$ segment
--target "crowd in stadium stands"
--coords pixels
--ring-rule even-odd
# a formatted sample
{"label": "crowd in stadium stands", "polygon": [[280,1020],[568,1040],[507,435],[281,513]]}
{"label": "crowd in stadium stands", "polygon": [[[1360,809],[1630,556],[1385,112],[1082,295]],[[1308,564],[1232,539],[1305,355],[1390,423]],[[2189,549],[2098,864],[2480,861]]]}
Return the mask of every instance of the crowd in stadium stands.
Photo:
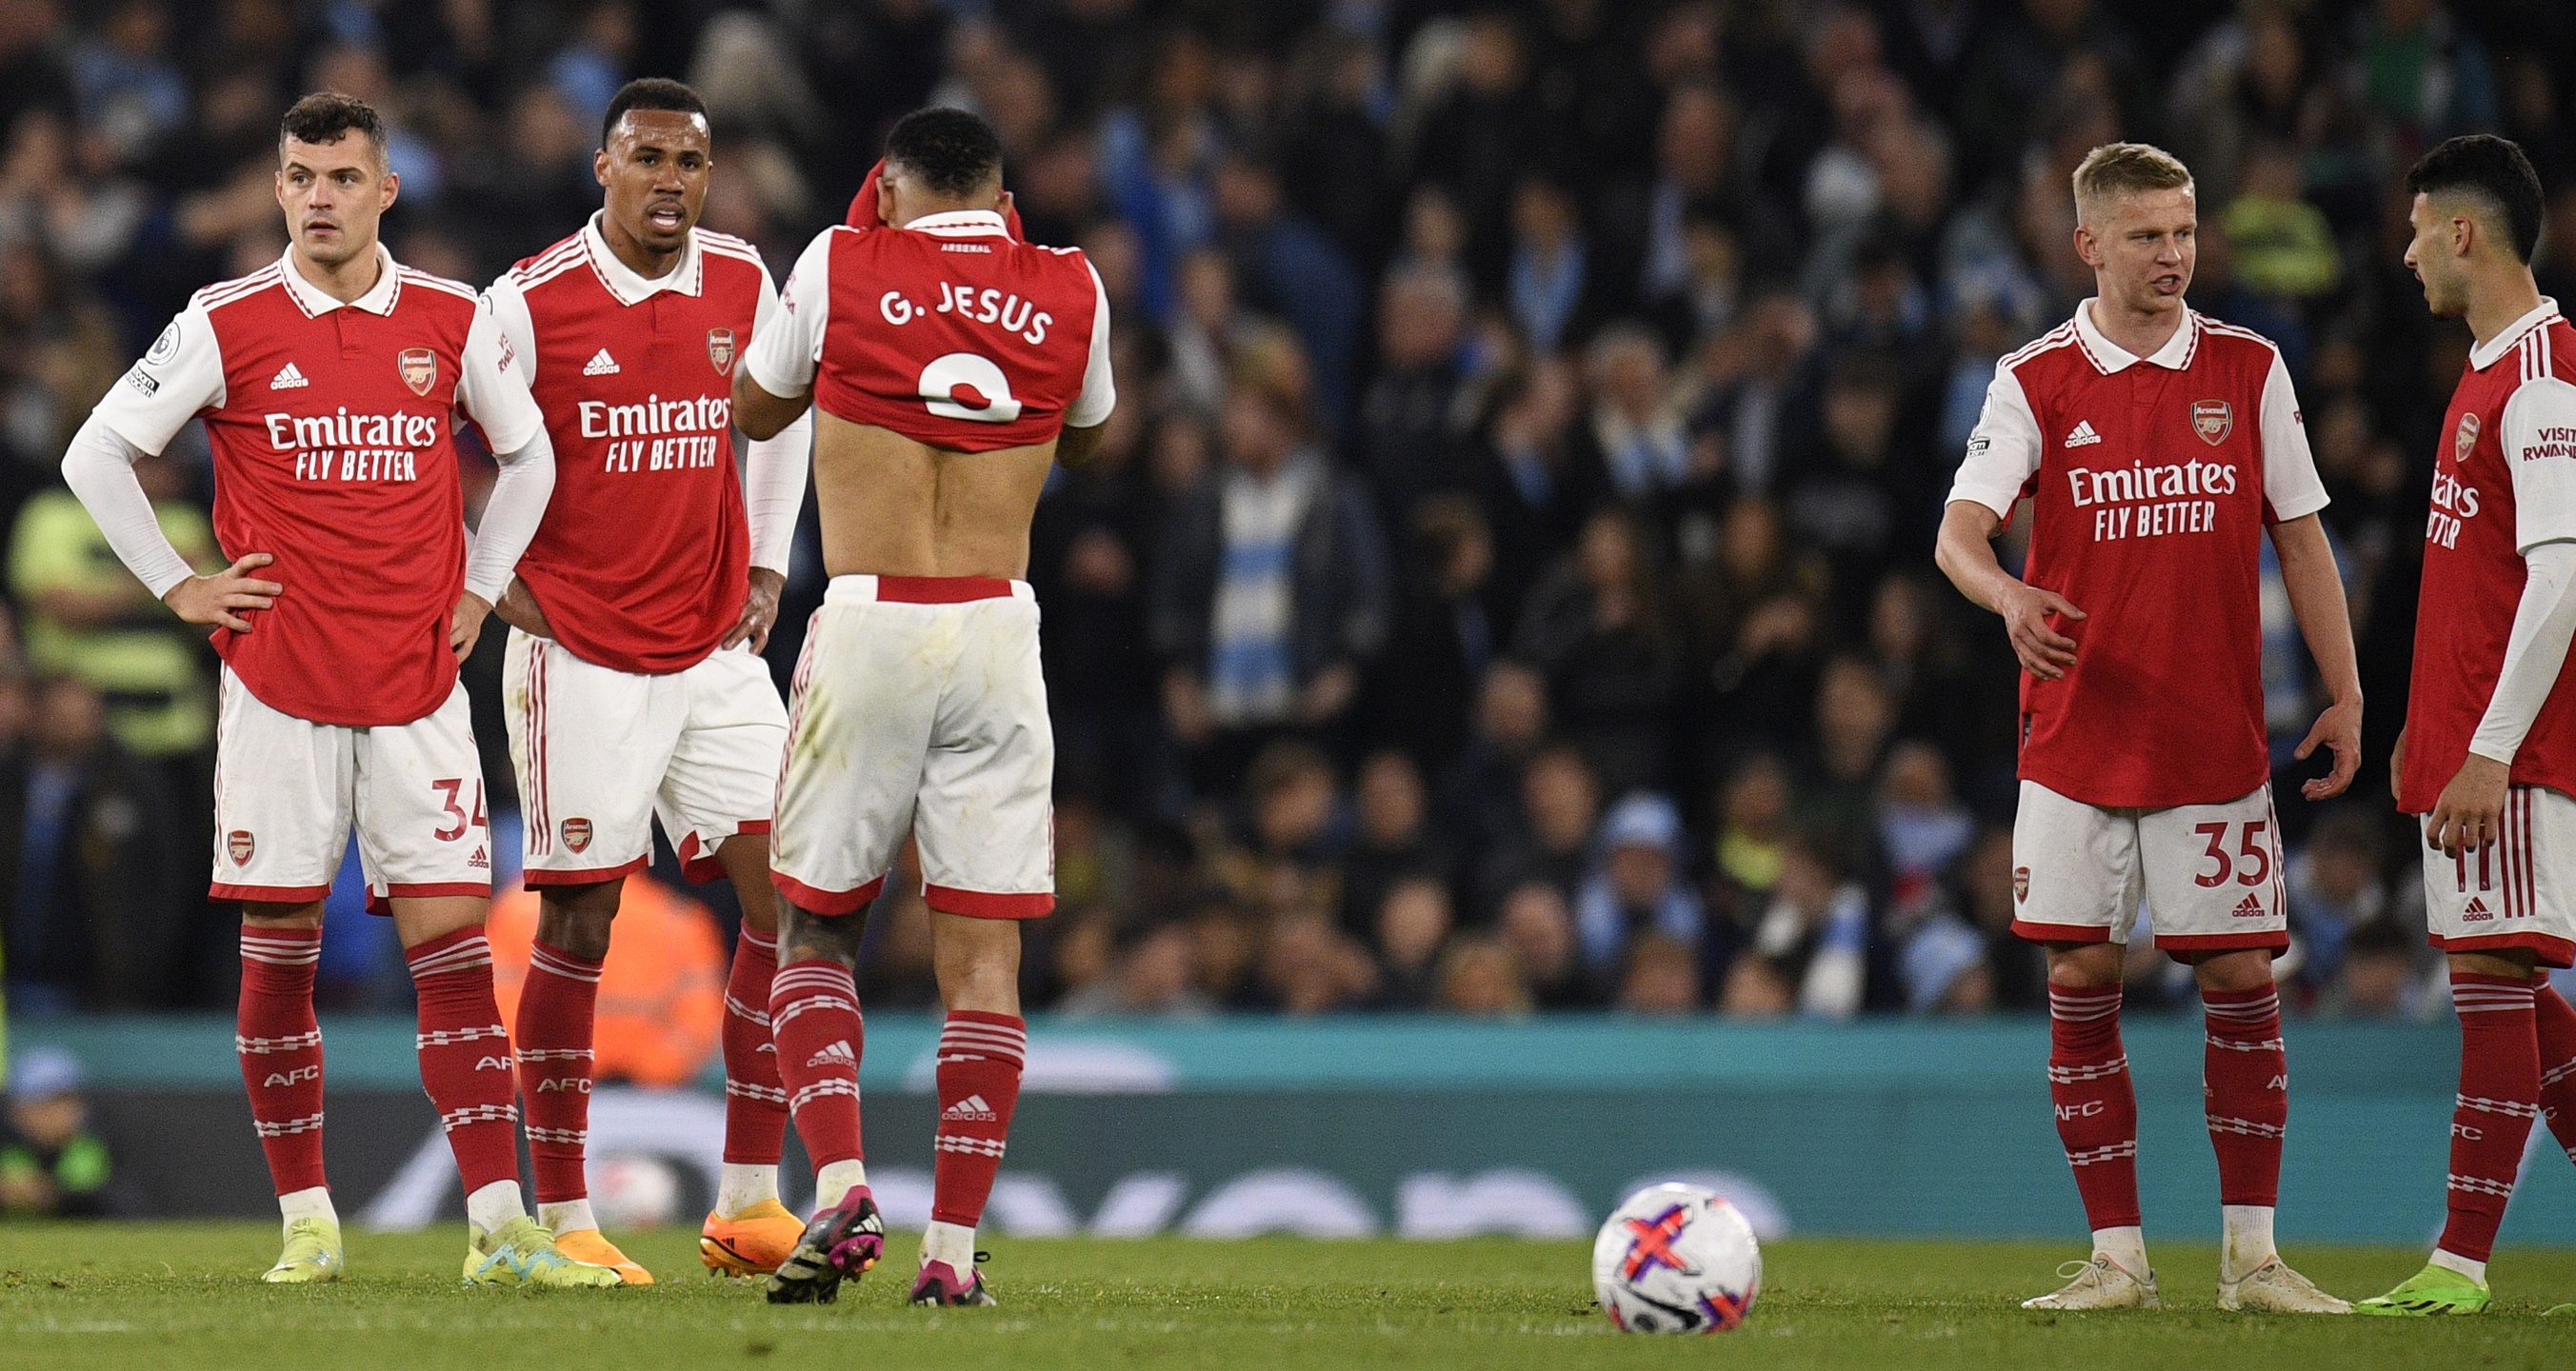
{"label": "crowd in stadium stands", "polygon": [[[974,107],[996,124],[1029,236],[1087,250],[1112,298],[1120,404],[1096,460],[1056,477],[1031,546],[1058,743],[1057,913],[1030,944],[1030,1003],[1083,1014],[1430,1009],[1481,1016],[1587,1006],[1746,1018],[2037,1009],[2040,957],[2010,936],[2015,666],[2001,631],[1932,571],[1931,535],[1996,357],[2066,318],[2091,285],[2070,247],[2070,171],[2089,147],[2128,136],[2169,146],[2198,174],[2197,308],[2277,340],[2296,378],[2362,645],[2370,757],[2347,799],[2320,807],[2282,788],[2295,949],[2281,969],[2295,1009],[2369,1016],[2439,1010],[2406,826],[2387,803],[2384,760],[2402,717],[2433,436],[2469,335],[2429,319],[2405,269],[2402,168],[2435,139],[2477,129],[2520,139],[2554,194],[2542,288],[2576,299],[2576,21],[2558,0],[1525,0],[888,0],[766,5],[697,0],[0,0],[0,495],[13,626],[0,679],[0,911],[12,1012],[220,1004],[234,985],[232,912],[205,902],[212,656],[122,570],[56,474],[67,436],[192,289],[272,261],[285,243],[271,185],[278,112],[308,88],[352,91],[388,112],[402,193],[386,232],[405,263],[477,284],[575,228],[597,203],[590,151],[609,94],[631,74],[682,75],[712,107],[719,162],[705,223],[758,243],[775,272],[843,208],[893,118],[926,102]],[[354,879],[334,898],[325,1002],[378,1007],[409,993],[387,932],[358,914]],[[932,1005],[925,911],[897,880],[878,910],[861,991],[870,1006]],[[2280,776],[2321,702],[2283,597],[2267,593],[2266,682]],[[206,447],[193,433],[141,472],[177,546],[213,566]],[[497,693],[499,633],[469,667],[505,860],[515,850]],[[773,656],[783,681],[823,582],[810,507]],[[2190,998],[2187,974],[2139,951],[2131,1002]]]}

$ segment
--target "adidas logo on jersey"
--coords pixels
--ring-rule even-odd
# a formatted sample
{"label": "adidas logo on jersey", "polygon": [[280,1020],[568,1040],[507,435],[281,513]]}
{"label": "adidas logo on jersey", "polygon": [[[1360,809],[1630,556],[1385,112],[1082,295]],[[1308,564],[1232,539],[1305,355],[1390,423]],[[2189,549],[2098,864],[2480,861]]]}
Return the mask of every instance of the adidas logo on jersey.
{"label": "adidas logo on jersey", "polygon": [[2473,896],[2469,901],[2461,916],[2462,921],[2485,921],[2494,918],[2493,911],[2483,903],[2482,898]]}
{"label": "adidas logo on jersey", "polygon": [[857,1058],[848,1040],[837,1040],[814,1053],[805,1064],[809,1067],[832,1065],[842,1065],[857,1068]]}
{"label": "adidas logo on jersey", "polygon": [[598,376],[619,374],[622,369],[603,346],[585,366],[582,374],[586,376]]}
{"label": "adidas logo on jersey", "polygon": [[2069,448],[2097,444],[2103,441],[2101,437],[2090,424],[2088,420],[2082,420],[2066,437],[2063,446]]}
{"label": "adidas logo on jersey", "polygon": [[2232,911],[2232,918],[2261,918],[2266,916],[2266,910],[2256,896],[2248,893]]}
{"label": "adidas logo on jersey", "polygon": [[940,1116],[942,1121],[993,1122],[998,1121],[998,1115],[979,1094],[973,1094],[947,1108]]}
{"label": "adidas logo on jersey", "polygon": [[291,360],[273,377],[269,388],[274,391],[307,387],[310,383]]}

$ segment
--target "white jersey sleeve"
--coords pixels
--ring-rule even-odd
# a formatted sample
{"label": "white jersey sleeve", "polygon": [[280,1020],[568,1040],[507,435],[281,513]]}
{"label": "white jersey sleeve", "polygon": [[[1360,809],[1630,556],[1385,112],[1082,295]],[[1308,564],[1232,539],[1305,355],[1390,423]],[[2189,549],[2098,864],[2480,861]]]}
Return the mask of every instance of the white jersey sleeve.
{"label": "white jersey sleeve", "polygon": [[460,376],[457,394],[459,407],[478,424],[496,458],[518,453],[543,432],[543,415],[515,365],[518,348],[503,334],[488,295],[480,300],[459,361]]}
{"label": "white jersey sleeve", "polygon": [[2516,547],[2524,552],[2544,542],[2576,539],[2576,386],[2553,375],[2522,382],[2507,400],[2500,417],[2500,449],[2511,476],[2517,512]]}
{"label": "white jersey sleeve", "polygon": [[1092,428],[1106,422],[1114,408],[1116,399],[1110,356],[1110,309],[1105,290],[1096,270],[1085,261],[1095,286],[1096,303],[1087,364],[1082,387],[1076,399],[1064,412],[1064,425],[1076,428]]}
{"label": "white jersey sleeve", "polygon": [[532,387],[535,379],[536,350],[533,321],[523,290],[513,272],[506,272],[483,293],[504,346],[504,359],[523,385]]}
{"label": "white jersey sleeve", "polygon": [[829,266],[834,233],[845,231],[834,226],[817,235],[797,261],[781,297],[779,316],[767,325],[757,325],[743,364],[750,378],[771,395],[784,399],[806,395],[811,388],[827,330],[830,299]]}
{"label": "white jersey sleeve", "polygon": [[2274,520],[2284,522],[2318,512],[2330,502],[2316,468],[2292,382],[2285,365],[2276,350],[2262,395],[2259,428],[2264,468],[2264,498]]}
{"label": "white jersey sleeve", "polygon": [[2018,377],[2005,362],[1999,361],[1978,421],[1971,434],[1948,502],[1973,501],[2008,519],[2025,486],[2041,465],[2042,439],[2034,413]]}
{"label": "white jersey sleeve", "polygon": [[202,410],[219,407],[227,400],[223,358],[209,315],[194,297],[93,410],[96,418],[135,448],[159,455],[174,435]]}
{"label": "white jersey sleeve", "polygon": [[[745,444],[744,472],[746,516],[750,538],[749,565],[786,574],[809,468],[814,419],[809,409],[768,440],[750,440]],[[760,290],[752,336],[753,349],[771,331],[780,326],[785,313],[764,269],[760,277]]]}

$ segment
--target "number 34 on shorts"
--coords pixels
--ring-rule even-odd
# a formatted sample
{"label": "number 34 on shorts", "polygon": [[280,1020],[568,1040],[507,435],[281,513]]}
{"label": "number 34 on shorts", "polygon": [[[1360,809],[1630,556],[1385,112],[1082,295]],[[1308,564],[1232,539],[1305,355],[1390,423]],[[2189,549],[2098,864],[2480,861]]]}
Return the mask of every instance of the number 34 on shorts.
{"label": "number 34 on shorts", "polygon": [[2157,948],[2174,954],[2288,946],[2285,890],[2277,827],[2268,785],[2226,803],[2143,809],[2093,807],[2024,779],[2014,828],[2016,933],[2035,942],[2127,942],[2143,907]]}

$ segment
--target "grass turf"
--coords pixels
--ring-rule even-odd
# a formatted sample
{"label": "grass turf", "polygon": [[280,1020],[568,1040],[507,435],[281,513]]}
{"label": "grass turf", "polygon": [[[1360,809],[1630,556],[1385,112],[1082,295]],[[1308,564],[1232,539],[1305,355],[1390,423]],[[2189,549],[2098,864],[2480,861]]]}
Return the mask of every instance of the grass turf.
{"label": "grass turf", "polygon": [[[416,1235],[352,1234],[353,1275],[328,1288],[263,1287],[251,1279],[275,1253],[273,1224],[143,1224],[0,1227],[0,1367],[128,1366],[183,1371],[204,1367],[510,1368],[621,1371],[757,1366],[1274,1367],[1409,1366],[1548,1367],[1716,1364],[1747,1367],[2090,1368],[2334,1367],[2334,1371],[2429,1367],[2537,1368],[2576,1365],[2576,1319],[2538,1319],[2545,1304],[2576,1298],[2576,1249],[2508,1249],[2495,1268],[2505,1299],[2485,1318],[2450,1320],[2240,1318],[2213,1309],[2214,1253],[2172,1242],[2159,1249],[2165,1312],[2052,1317],[2019,1311],[2012,1301],[2047,1288],[2066,1245],[1796,1239],[1771,1245],[1762,1300],[1742,1332],[1707,1339],[1620,1337],[1591,1306],[1584,1245],[1558,1242],[999,1240],[989,1272],[1001,1309],[924,1311],[903,1306],[914,1245],[899,1238],[887,1266],[828,1307],[769,1308],[752,1285],[703,1277],[687,1230],[636,1236],[623,1247],[664,1279],[651,1290],[515,1292],[458,1289],[461,1228]],[[2377,1292],[2414,1270],[2421,1254],[2390,1249],[2312,1248],[2288,1254],[2323,1286],[2352,1297]]]}

